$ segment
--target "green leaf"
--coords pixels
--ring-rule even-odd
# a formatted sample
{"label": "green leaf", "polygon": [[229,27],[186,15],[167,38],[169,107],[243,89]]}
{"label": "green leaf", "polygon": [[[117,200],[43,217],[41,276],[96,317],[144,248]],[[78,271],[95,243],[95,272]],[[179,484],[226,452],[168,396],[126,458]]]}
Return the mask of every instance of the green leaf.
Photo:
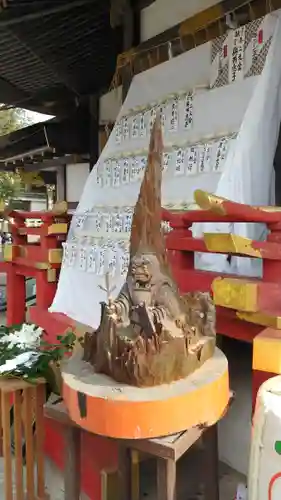
{"label": "green leaf", "polygon": [[275,444],[275,450],[278,455],[281,455],[281,441],[276,441]]}

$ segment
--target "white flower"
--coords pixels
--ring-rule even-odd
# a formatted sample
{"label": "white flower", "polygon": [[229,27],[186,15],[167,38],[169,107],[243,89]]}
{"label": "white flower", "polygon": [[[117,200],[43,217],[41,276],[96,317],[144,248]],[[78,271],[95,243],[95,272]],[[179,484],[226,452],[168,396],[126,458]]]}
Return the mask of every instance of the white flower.
{"label": "white flower", "polygon": [[21,349],[31,348],[35,348],[39,346],[41,338],[43,331],[43,329],[33,324],[32,325],[28,324],[23,324],[19,331],[12,332],[1,337],[0,338],[0,343],[8,344],[8,347],[12,349],[15,345],[16,346]]}
{"label": "white flower", "polygon": [[15,356],[15,358],[8,360],[2,365],[0,365],[0,372],[1,374],[10,372],[15,371],[19,373],[20,373],[19,367],[23,367],[30,368],[35,364],[40,356],[40,353],[39,353],[32,351],[28,351]]}

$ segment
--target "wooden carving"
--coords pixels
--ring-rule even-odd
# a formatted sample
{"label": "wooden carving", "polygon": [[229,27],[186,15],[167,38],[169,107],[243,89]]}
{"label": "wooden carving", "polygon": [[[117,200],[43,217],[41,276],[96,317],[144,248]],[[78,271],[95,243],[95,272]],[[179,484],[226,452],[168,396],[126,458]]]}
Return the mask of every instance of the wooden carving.
{"label": "wooden carving", "polygon": [[210,295],[197,292],[181,297],[172,276],[167,260],[164,237],[161,228],[161,184],[162,170],[161,166],[163,147],[160,121],[157,117],[152,131],[147,165],[134,214],[131,233],[130,250],[130,263],[126,281],[115,300],[110,300],[110,284],[105,284],[108,295],[107,303],[102,304],[102,311],[100,325],[97,331],[86,335],[84,346],[84,360],[92,364],[96,372],[107,374],[117,381],[141,387],[158,385],[171,382],[187,376],[199,367],[213,355],[216,340],[215,325],[215,311]]}

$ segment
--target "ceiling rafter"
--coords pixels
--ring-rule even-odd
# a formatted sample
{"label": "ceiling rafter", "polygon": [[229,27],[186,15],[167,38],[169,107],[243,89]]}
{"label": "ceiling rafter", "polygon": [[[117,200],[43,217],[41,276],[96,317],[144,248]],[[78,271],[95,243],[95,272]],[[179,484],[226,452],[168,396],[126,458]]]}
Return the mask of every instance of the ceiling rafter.
{"label": "ceiling rafter", "polygon": [[[69,0],[68,2],[62,5],[58,5],[44,9],[39,9],[34,12],[27,13],[21,16],[17,16],[5,19],[1,19],[1,13],[0,16],[0,27],[8,27],[24,22],[37,19],[41,19],[43,17],[59,13],[68,11],[85,4],[93,4],[93,0],[75,0],[73,1]],[[0,0],[6,2],[6,6],[3,10],[8,14],[9,10],[6,0]]]}

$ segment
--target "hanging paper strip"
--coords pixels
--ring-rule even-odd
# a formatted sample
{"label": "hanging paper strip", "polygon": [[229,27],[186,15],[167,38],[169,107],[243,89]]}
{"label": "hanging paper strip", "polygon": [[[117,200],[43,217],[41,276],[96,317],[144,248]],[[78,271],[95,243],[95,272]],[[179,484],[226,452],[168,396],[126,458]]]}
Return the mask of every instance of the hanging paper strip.
{"label": "hanging paper strip", "polygon": [[77,251],[77,244],[73,242],[69,244],[69,259],[68,263],[69,267],[74,267],[76,263]]}
{"label": "hanging paper strip", "polygon": [[186,153],[186,175],[193,175],[197,174],[198,170],[198,159],[197,148],[196,146],[192,146],[187,148]]}
{"label": "hanging paper strip", "polygon": [[213,155],[213,143],[205,144],[204,166],[204,173],[208,173],[212,171],[213,163],[214,160]]}
{"label": "hanging paper strip", "polygon": [[88,251],[87,270],[90,273],[94,273],[94,275],[97,271],[97,263],[98,253],[98,249],[97,245],[93,244],[89,249]]}
{"label": "hanging paper strip", "polygon": [[226,34],[217,38],[212,41],[211,56],[211,70],[210,87],[218,87],[229,84],[229,36]]}
{"label": "hanging paper strip", "polygon": [[123,215],[123,232],[126,233],[130,233],[131,229],[133,214],[133,210],[131,209],[127,209]]}
{"label": "hanging paper strip", "polygon": [[111,277],[114,277],[116,273],[117,263],[117,249],[116,245],[112,244],[108,247],[107,256],[107,263],[106,265],[107,271]]}
{"label": "hanging paper strip", "polygon": [[129,140],[130,136],[129,121],[128,117],[126,116],[124,116],[122,120],[122,141],[126,141]]}
{"label": "hanging paper strip", "polygon": [[145,112],[141,112],[139,119],[139,134],[140,138],[145,138],[147,134],[146,125],[146,114]]}
{"label": "hanging paper strip", "polygon": [[171,132],[175,132],[178,130],[179,114],[179,98],[180,97],[176,96],[172,99],[170,106],[170,124],[169,131]]}
{"label": "hanging paper strip", "polygon": [[136,156],[135,161],[135,175],[136,181],[138,181],[142,179],[143,175],[142,158],[140,156]]}
{"label": "hanging paper strip", "polygon": [[93,228],[95,233],[97,233],[101,232],[102,226],[102,213],[99,211],[94,211],[93,216]]}
{"label": "hanging paper strip", "polygon": [[233,82],[243,79],[244,75],[244,58],[245,36],[245,26],[243,26],[238,29],[234,31],[233,44],[231,55],[230,64],[230,81]]}
{"label": "hanging paper strip", "polygon": [[107,233],[111,233],[112,231],[112,214],[109,212],[104,212],[102,215],[102,220],[103,230]]}
{"label": "hanging paper strip", "polygon": [[63,249],[63,254],[62,265],[68,267],[69,263],[69,251],[68,244],[69,243],[66,242],[62,243]]}
{"label": "hanging paper strip", "polygon": [[193,95],[192,93],[188,93],[185,98],[184,109],[184,128],[185,130],[189,130],[192,126],[193,120]]}
{"label": "hanging paper strip", "polygon": [[160,120],[161,122],[162,132],[165,133],[166,119],[166,107],[165,103],[162,103],[159,107]]}
{"label": "hanging paper strip", "polygon": [[198,148],[198,167],[199,173],[204,173],[205,159],[206,150],[205,145],[199,145]]}
{"label": "hanging paper strip", "polygon": [[112,170],[112,183],[113,187],[118,187],[120,186],[121,176],[121,169],[120,162],[117,160],[112,160],[111,164]]}
{"label": "hanging paper strip", "polygon": [[97,184],[100,188],[103,187],[103,164],[104,163],[100,162],[97,165],[97,174],[96,180]]}
{"label": "hanging paper strip", "polygon": [[165,152],[163,156],[163,172],[167,172],[168,171],[170,166],[171,166],[172,156],[172,152]]}
{"label": "hanging paper strip", "polygon": [[223,168],[225,162],[227,150],[227,144],[228,140],[226,138],[222,138],[217,144],[216,158],[215,161],[214,167],[214,171],[219,172],[221,172]]}
{"label": "hanging paper strip", "polygon": [[84,225],[86,220],[87,214],[85,211],[84,213],[80,214],[79,213],[74,215],[75,225],[75,229],[82,229]]}
{"label": "hanging paper strip", "polygon": [[103,180],[103,187],[107,188],[111,186],[112,182],[112,164],[110,160],[108,160],[104,163],[104,167],[103,169],[104,173]]}
{"label": "hanging paper strip", "polygon": [[139,128],[140,116],[138,115],[134,115],[132,119],[131,132],[131,138],[133,139],[137,139],[139,135]]}
{"label": "hanging paper strip", "polygon": [[127,274],[130,261],[130,254],[128,246],[126,245],[120,249],[120,272],[121,276],[126,276]]}
{"label": "hanging paper strip", "polygon": [[117,211],[112,214],[112,224],[113,232],[118,233],[122,232],[123,230],[123,217],[121,213]]}
{"label": "hanging paper strip", "polygon": [[105,268],[106,260],[105,262],[106,256],[105,254],[106,250],[105,246],[99,246],[97,250],[97,275],[102,276],[105,274]]}
{"label": "hanging paper strip", "polygon": [[140,166],[139,164],[140,170],[140,179],[142,180],[147,163],[147,158],[146,156],[142,156],[140,159]]}
{"label": "hanging paper strip", "polygon": [[122,121],[118,121],[116,124],[115,129],[115,141],[118,146],[121,142],[122,138]]}
{"label": "hanging paper strip", "polygon": [[85,244],[85,243],[87,243],[82,241],[79,247],[78,258],[78,266],[79,270],[85,272],[87,269],[87,259],[88,257],[87,252],[87,248]]}
{"label": "hanging paper strip", "polygon": [[157,112],[157,108],[156,107],[152,107],[154,108],[151,108],[150,112],[149,121],[149,132],[151,132],[153,126],[155,121]]}
{"label": "hanging paper strip", "polygon": [[123,158],[122,168],[122,172],[121,176],[122,184],[128,184],[130,181],[130,162],[129,158],[125,158],[124,160]]}
{"label": "hanging paper strip", "polygon": [[177,176],[184,175],[185,171],[185,151],[181,148],[176,151],[176,152],[175,175]]}
{"label": "hanging paper strip", "polygon": [[136,182],[138,179],[138,167],[139,169],[138,163],[138,159],[137,157],[133,157],[131,158],[130,167],[130,182]]}

